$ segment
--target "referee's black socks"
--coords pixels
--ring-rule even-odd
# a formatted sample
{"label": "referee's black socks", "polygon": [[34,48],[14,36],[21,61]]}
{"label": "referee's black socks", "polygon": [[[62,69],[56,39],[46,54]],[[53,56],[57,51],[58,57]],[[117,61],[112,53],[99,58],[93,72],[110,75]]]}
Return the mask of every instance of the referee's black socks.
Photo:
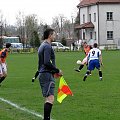
{"label": "referee's black socks", "polygon": [[52,107],[53,104],[46,102],[44,105],[44,120],[50,120],[50,115]]}

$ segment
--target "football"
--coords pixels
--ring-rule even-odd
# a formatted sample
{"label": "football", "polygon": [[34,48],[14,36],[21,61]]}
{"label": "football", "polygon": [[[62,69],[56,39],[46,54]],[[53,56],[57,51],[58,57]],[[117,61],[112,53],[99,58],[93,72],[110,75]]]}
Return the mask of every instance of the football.
{"label": "football", "polygon": [[76,63],[79,65],[81,64],[81,61],[79,60],[78,59]]}

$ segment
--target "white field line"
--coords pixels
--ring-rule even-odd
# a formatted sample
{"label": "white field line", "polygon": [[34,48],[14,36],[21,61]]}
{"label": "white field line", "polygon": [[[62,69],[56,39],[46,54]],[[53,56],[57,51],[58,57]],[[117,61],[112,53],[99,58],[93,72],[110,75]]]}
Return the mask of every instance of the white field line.
{"label": "white field line", "polygon": [[[20,110],[28,113],[41,118],[42,120],[43,118],[43,116],[35,112],[34,112],[31,110],[26,109],[25,107],[23,108],[16,104],[11,102],[11,101],[5,99],[0,97],[0,100],[16,108]],[[51,120],[53,120],[52,118]]]}

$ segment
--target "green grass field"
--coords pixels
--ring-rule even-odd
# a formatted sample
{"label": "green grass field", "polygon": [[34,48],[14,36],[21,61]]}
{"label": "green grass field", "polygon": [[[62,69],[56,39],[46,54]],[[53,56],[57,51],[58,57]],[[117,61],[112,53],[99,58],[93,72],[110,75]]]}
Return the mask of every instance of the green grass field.
{"label": "green grass field", "polygon": [[[120,120],[120,64],[119,66],[120,58],[120,51],[103,51],[103,58],[104,68],[102,68],[103,72],[103,81],[100,81],[98,75],[97,69],[92,72],[92,76],[89,76],[86,81],[82,81],[84,75],[86,71],[86,66],[80,73],[76,73],[73,69],[77,67],[76,62],[78,59],[82,60],[84,56],[84,52],[60,52],[56,53],[56,62],[58,67],[63,71],[65,80],[73,92],[74,96],[67,96],[60,105],[56,99],[59,80],[56,80],[55,99],[51,117],[56,120]],[[8,76],[0,88],[0,97],[10,101],[18,105],[22,108],[26,107],[25,108],[32,111],[37,113],[43,115],[43,104],[44,100],[41,94],[41,90],[40,89],[38,79],[32,85],[31,79],[36,71],[37,69],[37,54],[10,54],[7,59],[8,67]],[[42,119],[29,113],[20,110],[0,100],[0,120],[42,120]]]}

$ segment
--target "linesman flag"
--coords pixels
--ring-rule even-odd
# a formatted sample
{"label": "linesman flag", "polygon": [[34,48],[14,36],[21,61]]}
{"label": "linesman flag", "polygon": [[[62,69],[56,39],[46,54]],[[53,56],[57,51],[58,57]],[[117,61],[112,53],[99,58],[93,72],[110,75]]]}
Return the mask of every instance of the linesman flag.
{"label": "linesman flag", "polygon": [[59,103],[62,103],[63,99],[68,95],[74,96],[73,95],[73,94],[66,82],[63,77],[62,75],[60,78],[60,79],[58,91],[57,100]]}

